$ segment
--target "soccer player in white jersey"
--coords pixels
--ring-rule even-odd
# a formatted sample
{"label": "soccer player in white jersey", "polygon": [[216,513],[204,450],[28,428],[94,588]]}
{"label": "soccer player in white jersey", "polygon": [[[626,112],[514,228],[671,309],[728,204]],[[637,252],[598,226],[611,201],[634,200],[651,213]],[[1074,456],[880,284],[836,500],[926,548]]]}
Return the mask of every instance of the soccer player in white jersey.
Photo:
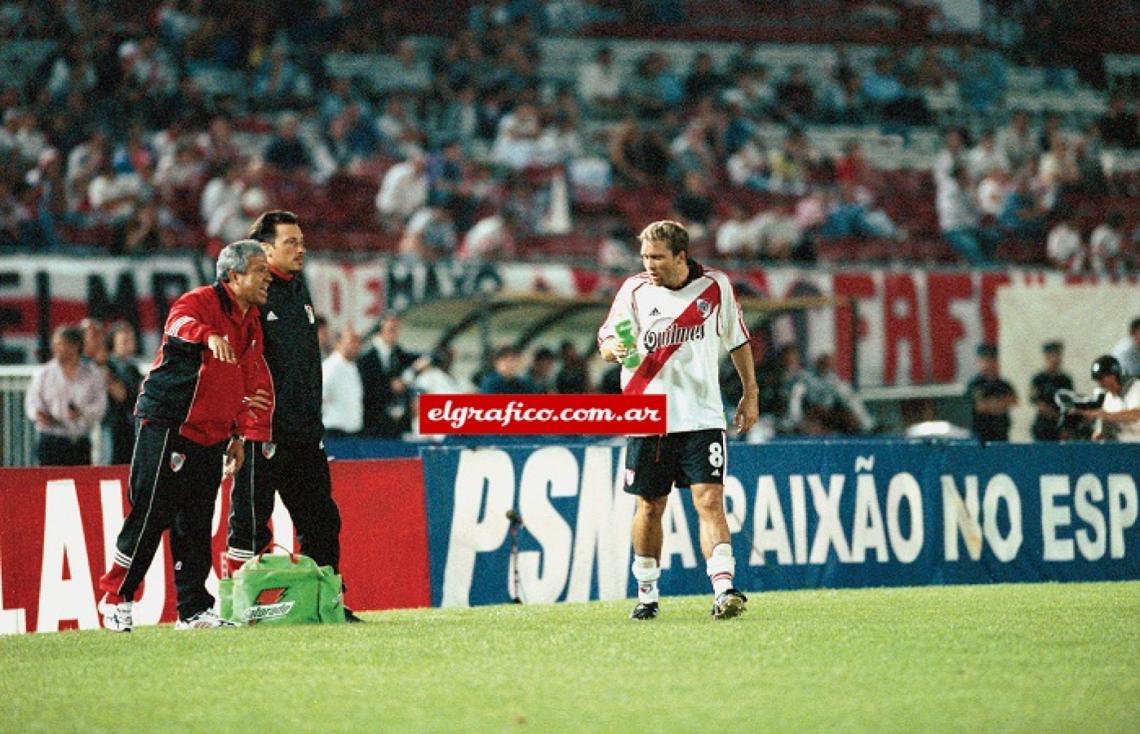
{"label": "soccer player in white jersey", "polygon": [[746,433],[758,419],[758,393],[750,341],[731,283],[724,273],[704,268],[689,256],[689,235],[681,224],[663,220],[649,225],[639,235],[644,272],[625,280],[597,337],[602,358],[610,362],[621,362],[629,352],[618,337],[615,325],[626,319],[632,322],[641,363],[635,368],[622,368],[623,393],[667,395],[667,434],[660,436],[629,436],[626,457],[625,491],[638,496],[632,534],[635,558],[632,571],[638,585],[638,603],[630,617],[643,621],[657,617],[659,568],[663,539],[662,519],[673,484],[690,487],[699,518],[701,547],[714,593],[713,618],[735,618],[745,610],[746,596],[734,587],[735,566],[723,504],[723,480],[727,470],[725,433],[726,424],[718,376],[721,346],[727,350],[743,384],[743,393],[734,418],[737,433]]}

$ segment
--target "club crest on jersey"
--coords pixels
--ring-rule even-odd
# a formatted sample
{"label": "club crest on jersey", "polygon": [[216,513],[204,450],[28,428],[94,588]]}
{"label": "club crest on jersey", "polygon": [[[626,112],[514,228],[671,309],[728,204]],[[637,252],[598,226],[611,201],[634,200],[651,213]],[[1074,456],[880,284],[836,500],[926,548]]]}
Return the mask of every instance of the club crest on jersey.
{"label": "club crest on jersey", "polygon": [[264,457],[266,460],[272,459],[276,451],[276,447],[275,443],[271,442],[264,442],[262,445],[261,450]]}
{"label": "club crest on jersey", "polygon": [[627,469],[625,473],[625,482],[626,486],[632,486],[634,482],[635,476],[635,470],[631,469]]}
{"label": "club crest on jersey", "polygon": [[169,463],[171,470],[175,473],[179,472],[183,467],[186,457],[184,453],[172,452],[170,456]]}
{"label": "club crest on jersey", "polygon": [[711,311],[711,304],[706,300],[702,298],[698,298],[696,301],[696,305],[698,312],[702,318],[707,317]]}
{"label": "club crest on jersey", "polygon": [[315,315],[312,306],[309,304],[305,304],[304,308],[306,312],[308,320],[310,324],[315,324]]}

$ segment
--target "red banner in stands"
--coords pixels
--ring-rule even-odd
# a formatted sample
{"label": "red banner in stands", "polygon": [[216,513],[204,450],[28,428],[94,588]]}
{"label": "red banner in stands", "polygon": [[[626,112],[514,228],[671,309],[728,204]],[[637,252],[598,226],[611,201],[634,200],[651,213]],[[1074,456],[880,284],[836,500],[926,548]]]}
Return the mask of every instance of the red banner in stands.
{"label": "red banner in stands", "polygon": [[[127,510],[127,466],[32,469],[0,469],[0,634],[100,628],[97,582],[112,554],[114,541]],[[357,611],[430,605],[428,558],[422,464],[417,458],[379,461],[335,461],[330,464],[334,496],[342,513],[342,573],[347,583],[346,604]],[[134,608],[136,625],[175,621],[176,612],[168,537],[164,535],[159,557],[149,571]],[[215,568],[206,586],[216,595],[218,557],[225,547],[225,519],[229,504],[227,482],[220,493],[213,520]],[[296,548],[290,516],[278,502],[274,515],[275,540],[289,548]]]}

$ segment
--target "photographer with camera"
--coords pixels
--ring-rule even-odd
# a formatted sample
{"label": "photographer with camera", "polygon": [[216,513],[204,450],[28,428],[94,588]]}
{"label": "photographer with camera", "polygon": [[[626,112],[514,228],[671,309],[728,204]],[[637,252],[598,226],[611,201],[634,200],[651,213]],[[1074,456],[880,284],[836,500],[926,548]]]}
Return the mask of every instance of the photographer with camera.
{"label": "photographer with camera", "polygon": [[1140,443],[1140,379],[1124,375],[1120,362],[1112,355],[1102,355],[1093,362],[1090,374],[1099,386],[1098,394],[1105,396],[1100,408],[1075,408],[1073,413],[1098,421],[1092,439]]}

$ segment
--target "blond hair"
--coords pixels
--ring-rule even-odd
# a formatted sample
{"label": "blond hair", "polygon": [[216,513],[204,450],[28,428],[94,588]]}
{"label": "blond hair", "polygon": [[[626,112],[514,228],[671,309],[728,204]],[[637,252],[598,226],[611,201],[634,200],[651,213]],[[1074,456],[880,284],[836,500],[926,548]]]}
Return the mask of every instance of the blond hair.
{"label": "blond hair", "polygon": [[663,242],[674,256],[689,250],[689,235],[685,227],[676,221],[663,220],[652,223],[645,227],[639,235],[638,240],[643,243],[652,242]]}

